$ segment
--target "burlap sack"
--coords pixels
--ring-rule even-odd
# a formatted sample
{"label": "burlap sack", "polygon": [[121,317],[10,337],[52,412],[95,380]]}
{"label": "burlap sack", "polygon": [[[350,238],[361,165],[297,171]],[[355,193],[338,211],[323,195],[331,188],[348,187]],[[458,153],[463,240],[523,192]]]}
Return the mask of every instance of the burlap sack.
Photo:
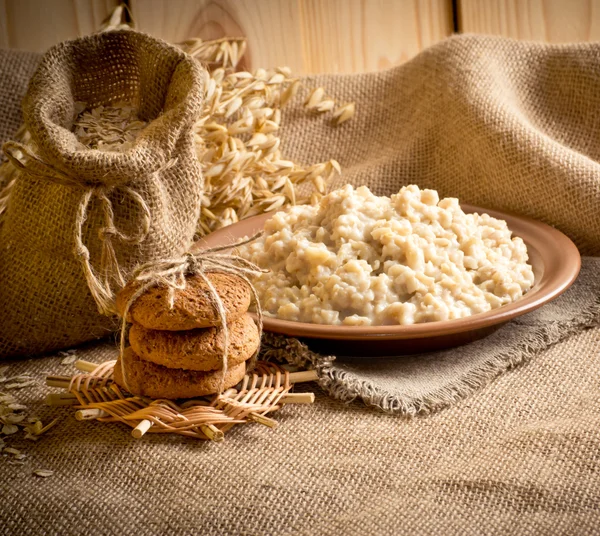
{"label": "burlap sack", "polygon": [[[167,43],[136,32],[122,31],[97,35],[60,44],[47,52],[31,81],[23,106],[25,124],[32,137],[33,149],[9,142],[3,148],[19,171],[0,221],[0,357],[44,352],[106,335],[115,326],[109,316],[112,296],[130,270],[139,263],[181,254],[192,242],[199,213],[202,181],[194,145],[192,127],[201,112],[203,80],[200,64]],[[141,119],[149,122],[131,149],[123,153],[85,149],[71,132],[76,100],[93,107],[121,101],[131,103]]]}

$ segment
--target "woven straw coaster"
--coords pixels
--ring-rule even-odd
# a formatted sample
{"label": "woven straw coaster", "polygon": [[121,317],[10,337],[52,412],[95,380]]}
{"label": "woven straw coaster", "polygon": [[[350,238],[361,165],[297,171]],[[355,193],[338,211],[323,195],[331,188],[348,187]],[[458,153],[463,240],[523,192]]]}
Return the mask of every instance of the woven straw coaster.
{"label": "woven straw coaster", "polygon": [[272,428],[277,427],[277,422],[266,415],[280,409],[283,405],[293,403],[312,403],[315,396],[311,393],[290,393],[293,383],[317,379],[314,371],[290,372],[273,363],[259,362],[251,374],[247,374],[239,385],[219,395],[183,401],[157,400],[139,396],[132,396],[123,391],[113,380],[113,373],[116,360],[107,361],[99,365],[78,359],[74,366],[82,372],[73,376],[48,376],[46,382],[48,386],[66,389],[66,392],[50,394],[45,401],[50,405],[57,406],[67,405],[77,407],[76,420],[97,420],[101,422],[122,422],[133,428],[132,434],[137,440],[147,433],[169,433],[222,442],[225,432],[237,424],[256,422]]}

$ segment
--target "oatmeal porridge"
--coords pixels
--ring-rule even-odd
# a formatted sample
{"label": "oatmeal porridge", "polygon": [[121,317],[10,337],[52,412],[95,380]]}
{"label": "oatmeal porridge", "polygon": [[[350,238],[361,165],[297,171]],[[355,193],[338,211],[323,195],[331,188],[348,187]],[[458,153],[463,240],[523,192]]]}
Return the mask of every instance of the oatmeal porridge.
{"label": "oatmeal porridge", "polygon": [[365,185],[357,188],[348,185],[324,196],[318,206],[296,206],[275,214],[265,223],[263,237],[238,249],[239,254],[269,271],[253,280],[265,315],[293,321],[337,325],[403,325],[460,318],[497,308],[521,297],[533,285],[534,277],[524,242],[518,237],[512,237],[505,221],[493,218],[486,214],[464,214],[456,198],[440,199],[436,191],[407,186],[391,197],[375,196]]}

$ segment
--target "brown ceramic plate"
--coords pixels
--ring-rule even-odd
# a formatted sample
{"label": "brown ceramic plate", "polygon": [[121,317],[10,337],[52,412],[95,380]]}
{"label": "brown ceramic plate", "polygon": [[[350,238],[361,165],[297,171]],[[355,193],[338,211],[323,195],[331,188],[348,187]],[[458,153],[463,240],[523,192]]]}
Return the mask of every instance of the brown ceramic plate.
{"label": "brown ceramic plate", "polygon": [[[538,308],[562,294],[573,282],[579,273],[581,260],[578,250],[571,240],[559,231],[545,224],[531,219],[467,205],[461,205],[465,212],[487,213],[493,217],[506,221],[514,236],[520,236],[526,243],[535,278],[534,286],[519,300],[494,310],[460,319],[401,326],[335,326],[304,323],[268,318],[264,318],[264,330],[301,338],[313,348],[319,351],[339,355],[389,356],[430,351],[458,346],[485,337],[510,320]],[[235,240],[259,232],[270,213],[250,218],[212,233],[196,244],[200,248],[225,245]]]}

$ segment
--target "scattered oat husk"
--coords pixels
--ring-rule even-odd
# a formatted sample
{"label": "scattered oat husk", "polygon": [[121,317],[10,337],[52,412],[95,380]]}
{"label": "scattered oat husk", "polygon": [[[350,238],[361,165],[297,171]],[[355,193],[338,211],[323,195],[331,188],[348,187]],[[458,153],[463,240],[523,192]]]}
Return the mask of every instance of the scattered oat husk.
{"label": "scattered oat husk", "polygon": [[133,25],[133,21],[130,10],[126,4],[120,3],[100,25],[100,31],[108,31],[128,29],[132,29]]}
{"label": "scattered oat husk", "polygon": [[39,477],[46,478],[52,476],[54,473],[54,471],[45,469],[38,469],[33,471],[33,474]]}
{"label": "scattered oat husk", "polygon": [[77,116],[74,122],[72,129],[80,142],[88,148],[103,151],[125,152],[130,149],[138,136],[148,123],[139,119],[136,114],[135,108],[128,103],[122,102],[116,102],[109,106],[101,106],[91,109],[86,109],[85,103],[77,102],[75,106]]}
{"label": "scattered oat husk", "polygon": [[4,385],[4,389],[8,390],[15,389],[20,389],[32,386],[35,384],[35,380],[29,379],[25,381],[20,381],[12,383],[8,383]]}
{"label": "scattered oat husk", "polygon": [[18,428],[15,424],[4,424],[1,431],[4,435],[11,435],[17,433],[19,429]]}
{"label": "scattered oat husk", "polygon": [[25,420],[25,414],[11,413],[4,416],[3,417],[4,422],[8,424],[16,424],[20,423]]}
{"label": "scattered oat husk", "polygon": [[[4,393],[0,392],[0,452],[11,456],[10,463],[17,464],[21,464],[27,455],[14,447],[7,447],[3,437],[18,438],[22,438],[35,441],[48,430],[59,422],[57,418],[45,426],[38,417],[28,414],[28,406],[18,401],[12,393]],[[0,388],[7,389],[11,385],[29,386],[35,384],[35,380],[28,375],[22,375],[6,378],[9,367],[0,367]],[[14,380],[20,380],[21,383],[14,384],[7,383]],[[23,432],[24,436],[18,433]]]}
{"label": "scattered oat husk", "polygon": [[333,116],[335,121],[337,125],[339,125],[349,120],[354,116],[355,112],[355,103],[352,102],[338,108],[333,112]]}
{"label": "scattered oat husk", "polygon": [[61,361],[61,365],[72,365],[78,358],[76,352],[77,351],[72,349],[70,350],[58,352],[58,355],[63,356],[63,358]]}
{"label": "scattered oat husk", "polygon": [[9,377],[5,379],[5,382],[11,382],[20,383],[29,381],[33,378],[28,374],[23,374],[17,376]]}

